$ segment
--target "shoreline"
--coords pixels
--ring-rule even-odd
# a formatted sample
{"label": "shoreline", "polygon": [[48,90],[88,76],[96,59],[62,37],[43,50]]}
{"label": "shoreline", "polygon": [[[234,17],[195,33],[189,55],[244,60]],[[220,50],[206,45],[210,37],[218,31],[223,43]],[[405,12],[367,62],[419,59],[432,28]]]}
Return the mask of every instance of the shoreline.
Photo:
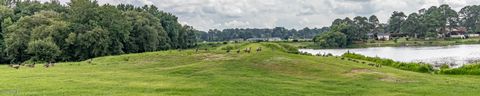
{"label": "shoreline", "polygon": [[[386,41],[371,41],[366,43],[354,44],[348,46],[344,48],[322,48],[314,44],[314,42],[286,42],[286,44],[296,45],[298,48],[305,49],[349,49],[362,48],[381,47],[432,47],[445,46],[464,45],[471,45],[480,44],[480,38],[472,38],[468,39],[464,39],[446,40],[423,40],[411,41],[401,40],[397,42],[392,41],[394,40]],[[296,43],[302,43],[302,45],[294,44]]]}

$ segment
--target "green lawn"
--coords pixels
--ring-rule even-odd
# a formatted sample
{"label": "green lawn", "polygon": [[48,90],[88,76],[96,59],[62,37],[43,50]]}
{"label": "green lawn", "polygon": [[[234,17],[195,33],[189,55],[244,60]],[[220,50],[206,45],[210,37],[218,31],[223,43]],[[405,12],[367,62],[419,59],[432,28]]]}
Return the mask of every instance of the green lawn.
{"label": "green lawn", "polygon": [[317,96],[330,95],[398,96],[410,95],[457,96],[472,96],[480,94],[480,76],[464,75],[437,75],[405,71],[387,67],[378,68],[342,60],[334,57],[317,57],[285,53],[277,49],[273,50],[259,43],[243,44],[241,48],[251,47],[254,49],[263,46],[263,51],[259,53],[226,53],[220,48],[207,52],[203,50],[196,54],[194,50],[176,51],[165,51],[95,58],[92,65],[85,62],[62,63],[47,69],[40,66],[29,68],[24,67],[18,70],[10,68],[5,65],[0,65],[0,95],[34,95],[51,96],[55,95],[72,96],[81,95],[85,96],[100,95],[146,96],[173,95],[218,96],[252,96],[264,95],[269,96],[282,95],[286,96],[307,95]]}

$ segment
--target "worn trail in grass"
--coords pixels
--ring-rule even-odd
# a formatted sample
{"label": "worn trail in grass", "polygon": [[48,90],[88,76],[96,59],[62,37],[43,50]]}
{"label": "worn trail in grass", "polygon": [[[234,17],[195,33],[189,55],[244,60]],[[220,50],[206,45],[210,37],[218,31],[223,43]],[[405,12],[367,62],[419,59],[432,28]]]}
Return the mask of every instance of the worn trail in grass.
{"label": "worn trail in grass", "polygon": [[222,96],[233,95],[289,95],[377,95],[381,96],[396,95],[475,95],[480,93],[480,76],[464,75],[435,75],[405,71],[387,67],[377,68],[362,64],[346,61],[333,57],[316,57],[285,53],[281,49],[263,46],[267,44],[254,43],[252,44],[237,44],[238,48],[242,49],[250,47],[254,49],[262,46],[263,51],[258,53],[254,52],[248,54],[243,52],[239,54],[235,52],[227,53],[220,47],[207,52],[203,50],[197,53],[192,50],[179,51],[175,50],[95,58],[92,64],[85,62],[73,62],[57,64],[55,67],[47,69],[39,66],[35,68],[23,68],[16,70],[3,65],[0,68],[0,95],[76,95],[122,95],[126,96],[147,95],[157,96],[162,95],[218,95]]}

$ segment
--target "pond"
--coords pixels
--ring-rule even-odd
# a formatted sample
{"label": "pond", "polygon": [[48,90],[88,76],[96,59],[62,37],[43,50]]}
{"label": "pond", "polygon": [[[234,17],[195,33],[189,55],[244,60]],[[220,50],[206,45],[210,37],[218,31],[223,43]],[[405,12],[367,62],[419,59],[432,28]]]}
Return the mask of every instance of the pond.
{"label": "pond", "polygon": [[447,64],[452,67],[456,68],[461,66],[465,64],[477,63],[480,59],[480,45],[455,45],[453,46],[431,47],[378,47],[366,48],[344,49],[300,49],[299,52],[305,52],[313,54],[326,54],[330,53],[334,55],[339,56],[347,52],[351,52],[364,55],[371,57],[378,57],[391,59],[396,61],[407,62],[420,62],[432,64],[437,67],[443,64]]}

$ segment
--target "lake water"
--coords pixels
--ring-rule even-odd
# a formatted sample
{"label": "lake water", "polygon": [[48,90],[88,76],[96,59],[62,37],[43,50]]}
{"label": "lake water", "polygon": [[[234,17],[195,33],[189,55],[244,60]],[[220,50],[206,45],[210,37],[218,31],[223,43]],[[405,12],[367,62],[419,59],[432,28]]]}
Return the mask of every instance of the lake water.
{"label": "lake water", "polygon": [[347,52],[351,52],[364,55],[371,57],[378,57],[391,59],[396,61],[407,62],[422,62],[432,64],[436,66],[443,64],[447,64],[453,67],[459,67],[465,64],[469,64],[477,62],[480,60],[480,45],[455,45],[453,46],[431,47],[378,47],[366,48],[344,49],[300,49],[301,52],[305,52],[313,54],[326,54],[330,53],[334,55],[339,56]]}

